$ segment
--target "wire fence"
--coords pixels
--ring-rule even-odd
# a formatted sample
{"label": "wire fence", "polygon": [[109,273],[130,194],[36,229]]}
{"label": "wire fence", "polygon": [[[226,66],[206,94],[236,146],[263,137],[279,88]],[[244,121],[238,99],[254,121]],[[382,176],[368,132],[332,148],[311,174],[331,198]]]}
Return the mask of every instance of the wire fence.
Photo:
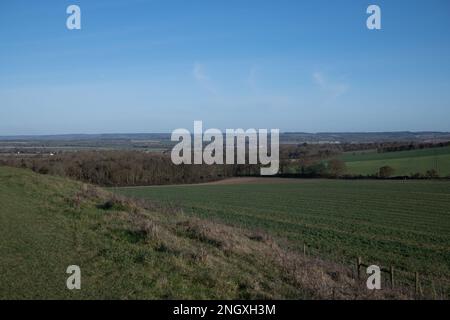
{"label": "wire fence", "polygon": [[[450,278],[436,277],[432,275],[421,273],[418,271],[411,271],[398,268],[394,265],[391,265],[387,267],[377,265],[384,276],[382,276],[382,288],[388,287],[394,290],[406,290],[413,294],[416,299],[428,299],[443,300],[450,299]],[[355,260],[353,263],[354,267],[354,280],[363,281],[367,280],[367,276],[366,269],[375,264],[370,263],[359,256]],[[324,256],[322,252],[317,248],[311,247],[304,243],[302,247],[302,253],[306,256]],[[348,265],[350,261],[346,261],[344,257],[341,263]]]}

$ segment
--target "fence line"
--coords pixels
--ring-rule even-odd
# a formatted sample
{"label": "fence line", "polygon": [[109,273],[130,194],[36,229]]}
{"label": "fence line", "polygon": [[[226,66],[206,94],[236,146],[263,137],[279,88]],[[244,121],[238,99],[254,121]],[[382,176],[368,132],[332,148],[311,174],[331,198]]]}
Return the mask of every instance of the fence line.
{"label": "fence line", "polygon": [[[420,273],[417,271],[413,272],[404,270],[399,270],[395,269],[394,265],[392,265],[388,268],[380,267],[380,271],[384,273],[389,275],[389,282],[391,289],[395,289],[397,281],[396,280],[396,275],[399,273],[405,273],[413,276],[414,280],[414,291],[415,295],[419,298],[423,296],[423,289],[421,284],[421,280]],[[361,267],[367,268],[371,265],[363,262],[361,256],[358,256],[356,260],[356,267],[357,279],[361,281]],[[303,245],[303,254],[305,257],[308,253],[313,251],[309,250],[307,245],[305,242]],[[430,280],[432,284],[432,287],[434,287],[434,282],[431,278]]]}

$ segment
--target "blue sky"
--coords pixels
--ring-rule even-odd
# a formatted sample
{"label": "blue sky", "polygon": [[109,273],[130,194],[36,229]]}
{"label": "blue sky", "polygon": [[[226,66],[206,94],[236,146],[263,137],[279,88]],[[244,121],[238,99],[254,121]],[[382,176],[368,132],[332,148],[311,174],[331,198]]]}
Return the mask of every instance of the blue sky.
{"label": "blue sky", "polygon": [[[130,0],[38,1],[0,1],[0,135],[34,134],[147,132],[170,132],[178,127],[192,129],[194,120],[203,120],[206,128],[278,128],[284,131],[320,132],[329,131],[380,131],[425,130],[450,131],[450,2],[446,0],[382,1],[340,0],[291,1],[247,0],[172,1]],[[372,32],[366,28],[366,8],[371,4],[380,5],[382,12],[382,30]],[[66,29],[66,7],[71,4],[80,5],[82,14],[82,30]]]}

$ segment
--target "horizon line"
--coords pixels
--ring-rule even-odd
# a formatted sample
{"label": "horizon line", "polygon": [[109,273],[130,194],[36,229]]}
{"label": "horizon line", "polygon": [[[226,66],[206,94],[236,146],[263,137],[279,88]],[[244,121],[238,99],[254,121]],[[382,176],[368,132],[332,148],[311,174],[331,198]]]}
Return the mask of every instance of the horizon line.
{"label": "horizon line", "polygon": [[[170,135],[172,132],[103,132],[101,133],[66,133],[44,134],[0,134],[0,138],[31,137],[39,137],[78,136],[103,136],[110,135],[108,136],[117,135],[154,135],[158,134],[163,135]],[[316,132],[296,131],[280,131],[280,134],[307,134],[311,135],[328,134],[390,134],[388,133],[397,134],[403,133],[414,134],[450,134],[450,131],[444,131],[422,130],[415,131],[409,130],[401,130],[397,131],[320,131]]]}

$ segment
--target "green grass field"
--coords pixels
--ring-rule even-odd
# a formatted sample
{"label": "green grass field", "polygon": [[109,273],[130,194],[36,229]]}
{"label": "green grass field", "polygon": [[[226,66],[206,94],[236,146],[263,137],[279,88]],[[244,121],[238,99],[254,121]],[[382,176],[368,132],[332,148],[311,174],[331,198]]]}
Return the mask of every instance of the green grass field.
{"label": "green grass field", "polygon": [[[235,228],[188,216],[168,206],[156,206],[152,203],[138,202],[123,198],[96,187],[61,178],[37,174],[27,170],[0,167],[0,299],[160,299],[296,299],[309,298],[326,299],[335,298],[352,299],[356,296],[374,299],[378,297],[406,297],[400,293],[384,291],[375,296],[370,292],[360,290],[358,283],[348,276],[349,271],[339,265],[299,256],[285,250],[272,240],[252,231]],[[81,290],[70,291],[66,287],[66,270],[69,265],[78,265],[81,269]]]}
{"label": "green grass field", "polygon": [[417,173],[425,174],[429,169],[435,169],[441,177],[450,176],[450,147],[445,147],[441,148],[433,148],[427,149],[406,151],[379,153],[372,150],[367,151],[351,152],[345,153],[339,158],[346,163],[347,173],[354,174],[368,175],[378,172],[379,168],[383,166],[389,166],[395,169],[394,175],[409,175]]}
{"label": "green grass field", "polygon": [[118,190],[122,194],[161,201],[175,202],[182,206],[187,213],[205,218],[215,219],[234,225],[263,229],[276,236],[287,239],[287,244],[301,250],[304,243],[317,254],[350,263],[359,255],[366,261],[384,266],[395,265],[398,269],[414,271],[448,280],[450,273],[450,182],[432,181],[371,181],[315,180],[306,180],[289,183],[264,183],[263,179],[260,184],[179,186],[123,188]]}
{"label": "green grass field", "polygon": [[[450,183],[431,181],[355,181],[321,180],[294,181],[262,184],[177,186],[117,189],[121,193],[157,201],[143,202],[120,198],[102,189],[62,178],[36,174],[28,170],[0,167],[0,299],[174,299],[192,299],[341,298],[345,299],[386,297],[405,298],[411,293],[382,291],[375,294],[362,289],[354,279],[348,263],[360,254],[365,261],[386,266],[392,263],[399,270],[420,271],[424,281],[435,280],[437,295],[429,290],[426,294],[430,297],[449,298],[450,240]],[[82,290],[70,292],[66,287],[66,267],[73,264],[80,265],[82,272]],[[304,242],[308,247],[308,257],[300,254]],[[184,207],[184,213],[173,207],[174,203]]]}
{"label": "green grass field", "polygon": [[[232,254],[226,257],[217,248],[188,237],[179,226],[176,235],[166,229],[166,222],[175,229],[178,217],[172,213],[170,223],[158,212],[151,213],[142,223],[149,221],[156,226],[153,231],[157,240],[145,238],[134,222],[136,218],[131,214],[132,208],[114,208],[107,211],[95,207],[105,200],[95,194],[103,191],[93,188],[93,197],[81,197],[81,201],[76,200],[83,184],[60,178],[41,175],[18,169],[0,167],[0,299],[185,299],[274,297],[299,298],[305,293],[282,281],[270,279],[265,273],[273,275],[278,273],[275,267],[262,268],[251,255],[243,266],[238,264],[239,259]],[[80,265],[82,274],[81,290],[70,291],[66,287],[66,267],[73,264]],[[211,261],[207,263],[197,257],[208,256]],[[260,289],[254,289],[251,284],[261,285]]]}

